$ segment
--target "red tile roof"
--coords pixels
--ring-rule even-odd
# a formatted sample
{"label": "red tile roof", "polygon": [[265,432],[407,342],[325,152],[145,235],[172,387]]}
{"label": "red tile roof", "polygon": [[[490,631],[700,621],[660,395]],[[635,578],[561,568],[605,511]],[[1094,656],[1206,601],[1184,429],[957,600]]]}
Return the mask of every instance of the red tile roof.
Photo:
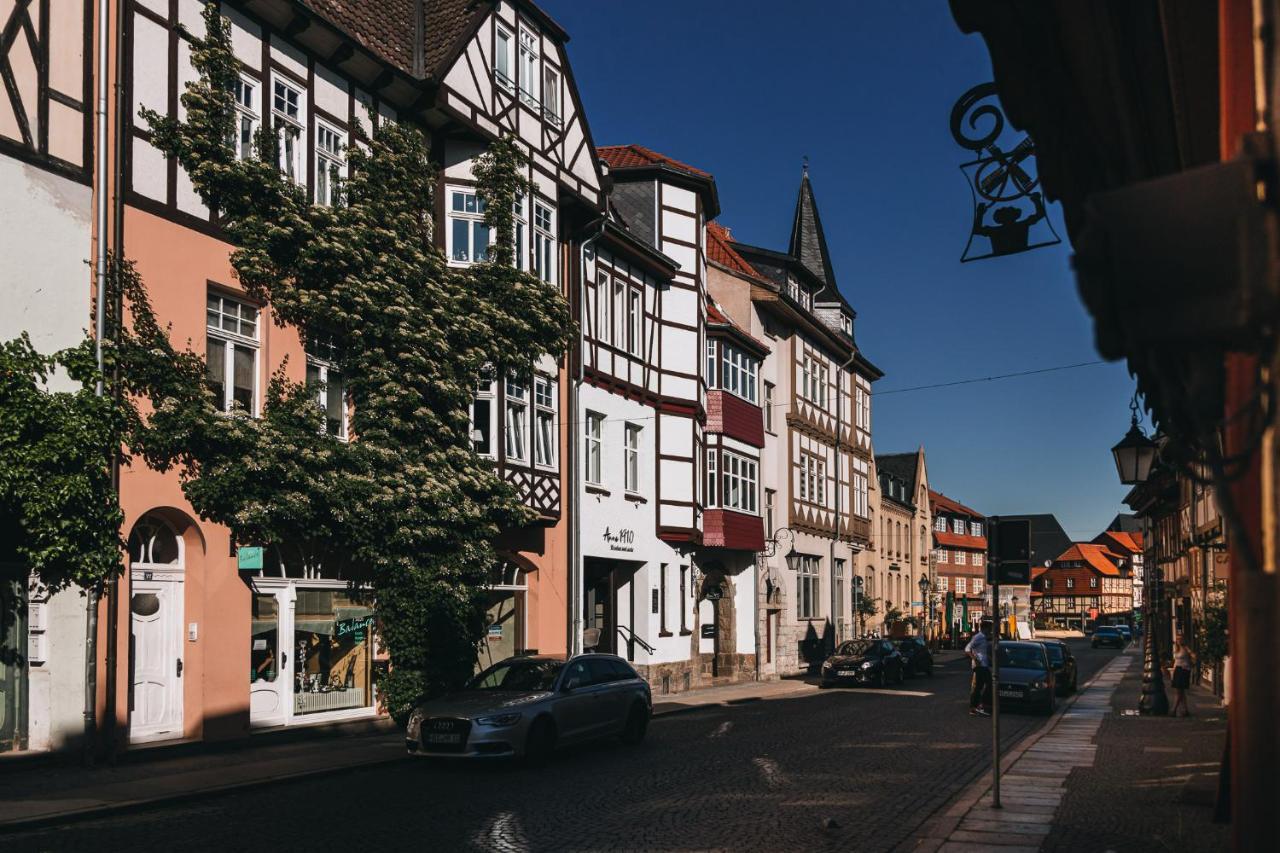
{"label": "red tile roof", "polygon": [[1054,560],[1054,564],[1070,561],[1082,561],[1089,567],[1103,574],[1111,576],[1120,576],[1120,569],[1108,558],[1108,554],[1119,558],[1103,546],[1090,543],[1074,543],[1070,548]]}
{"label": "red tile roof", "polygon": [[716,222],[710,222],[706,224],[707,247],[708,259],[736,273],[765,283],[763,276],[733,248],[729,229]]}
{"label": "red tile roof", "polygon": [[963,548],[986,551],[987,541],[985,537],[980,537],[935,530],[933,534],[938,546]]}
{"label": "red tile roof", "polygon": [[1094,539],[1094,543],[1110,547],[1112,545],[1118,546],[1121,551],[1128,554],[1136,554],[1142,552],[1141,534],[1116,531],[1105,531]]}
{"label": "red tile roof", "polygon": [[612,169],[621,169],[663,166],[703,179],[712,179],[711,174],[636,144],[612,146],[600,146],[597,150],[599,157]]}
{"label": "red tile roof", "polygon": [[960,514],[964,514],[981,519],[986,517],[982,514],[948,497],[941,493],[930,489],[929,494],[931,504],[936,512],[939,509],[948,512]]}
{"label": "red tile roof", "polygon": [[[302,4],[346,34],[363,47],[406,74],[413,74],[415,18],[415,0],[302,0]],[[494,5],[490,0],[426,0],[424,8],[424,37],[423,54],[426,76],[441,77],[447,70],[445,65],[457,51],[460,41]]]}

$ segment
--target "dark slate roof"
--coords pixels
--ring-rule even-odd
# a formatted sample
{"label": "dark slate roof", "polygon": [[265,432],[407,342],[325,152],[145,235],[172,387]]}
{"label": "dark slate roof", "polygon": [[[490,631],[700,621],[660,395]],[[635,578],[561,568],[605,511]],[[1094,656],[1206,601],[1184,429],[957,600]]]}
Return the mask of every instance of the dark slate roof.
{"label": "dark slate roof", "polygon": [[1030,521],[1031,551],[1031,566],[1044,566],[1045,562],[1056,559],[1072,546],[1073,542],[1054,515],[1049,514],[1011,515],[1003,514],[999,516],[1001,520],[1025,519]]}
{"label": "dark slate roof", "polygon": [[[301,0],[302,4],[371,52],[404,73],[415,77],[414,62],[417,0]],[[424,8],[424,34],[423,55],[425,76],[431,80],[442,77],[461,47],[461,43],[479,24],[482,18],[491,11],[495,0],[422,0]],[[541,19],[546,17],[530,3]],[[553,27],[549,17],[546,22]]]}
{"label": "dark slate roof", "polygon": [[914,452],[894,454],[880,454],[875,456],[878,474],[888,474],[904,482],[907,486],[908,504],[914,506],[914,498],[918,487],[916,480],[919,450]]}
{"label": "dark slate roof", "polygon": [[1141,520],[1135,514],[1119,513],[1106,528],[1107,531],[1115,531],[1129,533],[1142,532],[1143,528]]}
{"label": "dark slate roof", "polygon": [[833,269],[810,180],[807,165],[804,170],[796,204],[788,252],[791,256],[796,258],[833,292],[838,293]]}

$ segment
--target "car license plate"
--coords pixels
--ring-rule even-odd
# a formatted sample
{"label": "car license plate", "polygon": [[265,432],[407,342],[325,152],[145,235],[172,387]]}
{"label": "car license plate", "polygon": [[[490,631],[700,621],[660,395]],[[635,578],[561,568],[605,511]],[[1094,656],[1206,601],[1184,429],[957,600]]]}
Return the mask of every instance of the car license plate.
{"label": "car license plate", "polygon": [[999,690],[997,694],[1001,697],[1014,698],[1022,698],[1023,692],[1017,689],[1004,688]]}
{"label": "car license plate", "polygon": [[456,733],[428,733],[425,738],[426,742],[440,744],[461,744],[461,735]]}
{"label": "car license plate", "polygon": [[840,677],[852,677],[856,675],[856,671],[850,670],[841,670],[836,673]]}

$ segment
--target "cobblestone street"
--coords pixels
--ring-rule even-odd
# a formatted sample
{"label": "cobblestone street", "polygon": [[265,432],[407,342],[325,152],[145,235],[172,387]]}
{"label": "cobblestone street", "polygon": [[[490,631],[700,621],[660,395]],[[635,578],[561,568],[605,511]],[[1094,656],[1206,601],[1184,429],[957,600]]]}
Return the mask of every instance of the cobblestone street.
{"label": "cobblestone street", "polygon": [[[563,754],[543,770],[507,765],[459,765],[413,760],[209,797],[201,800],[4,836],[4,850],[218,849],[349,850],[357,849],[500,850],[831,849],[869,851],[890,849],[990,764],[990,720],[967,716],[967,662],[954,659],[930,679],[909,680],[900,689],[832,691],[657,717],[644,744],[636,749],[608,743]],[[1002,739],[1009,747],[1044,721],[1033,714],[1003,715]],[[1078,648],[1082,683],[1116,653],[1094,651]]]}

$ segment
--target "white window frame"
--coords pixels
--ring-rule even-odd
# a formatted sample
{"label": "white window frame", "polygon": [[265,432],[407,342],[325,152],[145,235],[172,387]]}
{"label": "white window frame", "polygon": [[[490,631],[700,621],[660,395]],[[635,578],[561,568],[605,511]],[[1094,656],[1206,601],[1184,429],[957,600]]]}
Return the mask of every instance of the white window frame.
{"label": "white window frame", "polygon": [[945,594],[948,590],[949,577],[944,576],[938,576],[937,581],[939,592]]}
{"label": "white window frame", "polygon": [[[224,347],[223,384],[223,399],[220,403],[220,411],[231,412],[235,405],[234,367],[236,351],[248,351],[253,354],[251,404],[246,410],[248,414],[256,417],[258,413],[260,332],[262,316],[259,308],[245,301],[211,291],[207,296],[206,325],[206,368],[208,372],[208,355],[210,342],[217,341]],[[217,316],[217,325],[210,323],[212,314]],[[252,334],[245,333],[246,325],[251,326]],[[235,314],[228,310],[232,305],[236,308]],[[226,328],[228,321],[233,324],[233,328]]]}
{"label": "white window frame", "polygon": [[719,501],[717,505],[725,509],[753,515],[759,515],[759,460],[727,450],[720,449],[718,467],[709,455],[709,474],[714,473],[714,468],[719,467],[718,496]]}
{"label": "white window frame", "polygon": [[557,249],[555,233],[555,224],[556,210],[554,205],[535,197],[532,203],[532,264],[531,271],[547,284],[555,284],[557,280]]}
{"label": "white window frame", "polygon": [[982,595],[984,587],[984,583],[983,579],[974,577],[976,578],[972,578],[972,590],[973,594],[978,596]]}
{"label": "white window frame", "polygon": [[556,127],[561,126],[562,118],[560,102],[561,88],[561,76],[560,71],[544,60],[541,99],[543,120]]}
{"label": "white window frame", "polygon": [[709,337],[706,341],[706,373],[705,380],[707,388],[710,390],[717,388],[717,373],[716,369],[717,357],[717,342],[713,339]]}
{"label": "white window frame", "polygon": [[955,591],[957,595],[967,595],[967,579],[964,577],[955,577]]}
{"label": "white window frame", "polygon": [[513,206],[512,227],[513,249],[513,264],[515,268],[525,272],[530,269],[531,253],[528,237],[529,231],[526,210],[527,198],[523,195],[517,197]]}
{"label": "white window frame", "polygon": [[982,522],[971,521],[969,524],[970,535],[977,537],[983,536]]}
{"label": "white window frame", "polygon": [[[477,384],[470,410],[470,431],[473,448],[478,455],[490,458],[495,457],[494,432],[496,421],[496,383],[493,379],[486,380],[482,379]],[[487,446],[487,450],[480,450],[475,434],[478,430],[476,423],[476,412],[479,405],[486,405],[489,412],[488,423],[481,440]]]}
{"label": "white window frame", "polygon": [[952,533],[960,535],[965,535],[966,531],[966,525],[963,519],[955,518],[957,519],[953,519],[952,528]]}
{"label": "white window frame", "polygon": [[[322,429],[327,434],[332,434],[336,438],[343,441],[348,440],[348,400],[346,388],[333,346],[331,342],[308,342],[305,351],[308,374],[314,368],[317,374],[315,378],[320,384],[316,390],[316,402],[325,417]],[[341,415],[336,433],[330,433],[328,419],[328,396],[330,389],[331,374],[336,374],[340,393]]]}
{"label": "white window frame", "polygon": [[1074,589],[1074,578],[1069,577],[1065,579],[1066,581],[1066,589]]}
{"label": "white window frame", "polygon": [[338,199],[338,187],[346,176],[345,143],[347,133],[328,123],[318,120],[315,127],[316,137],[314,150],[315,162],[315,178],[314,197],[317,204],[325,206],[333,206]]}
{"label": "white window frame", "polygon": [[612,278],[607,272],[599,271],[597,277],[595,315],[595,339],[603,343],[612,343],[612,324],[610,308],[612,299]]}
{"label": "white window frame", "polygon": [[632,286],[628,288],[626,297],[627,301],[626,311],[627,325],[627,351],[633,355],[640,356],[643,352],[644,324],[644,292],[640,287]]}
{"label": "white window frame", "polygon": [[856,470],[853,474],[854,490],[854,513],[858,518],[869,518],[869,484],[867,475]]}
{"label": "white window frame", "polygon": [[615,274],[613,278],[610,299],[612,318],[612,343],[618,350],[625,350],[626,334],[625,300],[629,288],[625,280]]}
{"label": "white window frame", "polygon": [[944,548],[938,548],[936,560],[939,563],[949,563],[949,556],[948,549]]}
{"label": "white window frame", "polygon": [[260,95],[262,87],[257,79],[241,74],[237,79],[233,95],[235,102],[237,123],[233,133],[232,143],[235,151],[236,159],[241,161],[251,159],[255,156],[255,136],[261,121],[260,108],[253,105],[255,93]]}
{"label": "white window frame", "polygon": [[535,110],[540,110],[540,89],[541,77],[538,46],[539,34],[521,25],[519,29],[518,56],[518,83],[520,100],[525,105]]}
{"label": "white window frame", "polygon": [[776,386],[772,383],[765,381],[763,385],[763,398],[764,422],[766,431],[771,433],[774,432],[774,427],[773,412]]}
{"label": "white window frame", "polygon": [[821,609],[821,582],[820,561],[818,557],[810,555],[799,555],[796,561],[797,609],[797,619],[818,619]]}
{"label": "white window frame", "polygon": [[[446,252],[450,266],[467,266],[487,259],[493,240],[488,227],[484,220],[484,200],[474,187],[451,185],[446,187]],[[456,245],[455,226],[458,222],[466,222],[466,237],[465,258],[457,257],[458,249]],[[486,237],[486,247],[483,257],[475,258],[476,238],[481,233]],[[461,210],[455,209],[455,204],[461,200]]]}
{"label": "white window frame", "polygon": [[984,563],[984,555],[980,552],[974,552],[972,555],[972,565],[977,566],[982,566]]}
{"label": "white window frame", "polygon": [[272,98],[272,127],[276,137],[280,172],[295,184],[301,186],[307,186],[306,159],[304,151],[306,134],[306,106],[304,89],[292,81],[277,74],[272,76],[271,86]]}
{"label": "white window frame", "polygon": [[641,459],[641,436],[642,428],[638,424],[627,422],[624,426],[624,491],[634,494],[640,493]]}
{"label": "white window frame", "polygon": [[558,438],[555,419],[557,399],[557,384],[555,380],[544,376],[535,376],[534,381],[534,400],[533,437],[534,463],[540,467],[553,468],[557,465]]}
{"label": "white window frame", "polygon": [[515,92],[515,37],[509,29],[498,25],[495,30],[495,51],[494,66],[495,80],[498,86],[509,93]]}
{"label": "white window frame", "polygon": [[954,562],[955,565],[967,565],[967,552],[960,550],[956,550]]}
{"label": "white window frame", "polygon": [[584,419],[584,439],[585,445],[584,462],[584,478],[586,482],[597,486],[602,485],[603,467],[603,429],[605,418],[604,414],[588,411]]}
{"label": "white window frame", "polygon": [[733,394],[753,404],[758,403],[759,364],[758,360],[741,348],[727,341],[720,341],[720,381],[716,387]]}
{"label": "white window frame", "polygon": [[705,506],[711,508],[718,507],[719,493],[718,465],[719,451],[714,448],[708,448],[706,452],[706,485]]}
{"label": "white window frame", "polygon": [[509,376],[504,380],[504,416],[503,427],[505,459],[527,463],[529,457],[529,387],[525,382]]}
{"label": "white window frame", "polygon": [[947,532],[947,521],[945,517],[937,516],[934,521],[934,530],[937,532]]}

